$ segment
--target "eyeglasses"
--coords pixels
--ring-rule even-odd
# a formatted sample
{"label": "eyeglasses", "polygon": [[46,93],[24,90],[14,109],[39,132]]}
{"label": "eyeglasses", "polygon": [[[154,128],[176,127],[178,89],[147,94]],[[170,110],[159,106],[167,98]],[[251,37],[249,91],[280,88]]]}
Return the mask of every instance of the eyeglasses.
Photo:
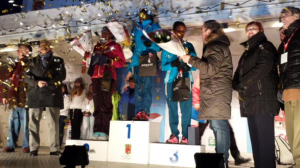
{"label": "eyeglasses", "polygon": [[256,31],[260,29],[253,27],[249,27],[251,28],[246,29],[246,32],[252,31]]}

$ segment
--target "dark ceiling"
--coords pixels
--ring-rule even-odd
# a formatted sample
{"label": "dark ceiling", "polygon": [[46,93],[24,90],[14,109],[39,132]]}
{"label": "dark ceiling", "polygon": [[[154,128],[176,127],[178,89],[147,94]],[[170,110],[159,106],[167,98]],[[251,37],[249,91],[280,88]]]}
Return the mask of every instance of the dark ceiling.
{"label": "dark ceiling", "polygon": [[[20,13],[22,9],[21,9],[20,5],[24,4],[23,3],[23,0],[14,0],[14,3],[9,3],[8,1],[10,0],[1,0],[0,11],[0,16],[3,15],[16,13]],[[16,5],[13,5],[14,4]]]}

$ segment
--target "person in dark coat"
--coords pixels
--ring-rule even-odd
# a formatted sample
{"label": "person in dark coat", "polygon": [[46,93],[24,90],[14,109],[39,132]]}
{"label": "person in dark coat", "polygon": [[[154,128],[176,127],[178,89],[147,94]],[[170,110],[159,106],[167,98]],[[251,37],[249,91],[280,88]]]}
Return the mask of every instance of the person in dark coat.
{"label": "person in dark coat", "polygon": [[246,33],[249,39],[241,44],[246,50],[240,58],[237,69],[234,75],[233,82],[233,89],[239,93],[240,109],[242,117],[247,117],[248,121],[248,124],[252,146],[255,168],[275,168],[276,166],[275,160],[274,125],[274,116],[278,115],[279,111],[279,103],[277,99],[278,74],[277,69],[276,62],[278,54],[276,49],[272,43],[268,41],[264,33],[264,30],[262,24],[254,21],[247,24],[246,29]]}
{"label": "person in dark coat", "polygon": [[185,56],[180,57],[183,61],[200,70],[200,87],[201,95],[200,114],[199,119],[203,119],[210,120],[210,126],[214,133],[216,141],[216,149],[217,153],[223,153],[225,157],[225,161],[228,168],[228,163],[230,143],[230,132],[228,120],[231,118],[232,83],[232,77],[233,69],[231,53],[229,47],[231,42],[222,29],[220,24],[214,20],[210,20],[205,22],[202,28],[202,37],[204,42],[203,55],[201,59],[197,57]]}
{"label": "person in dark coat", "polygon": [[283,90],[282,98],[284,102],[284,106],[286,115],[286,130],[289,144],[296,164],[293,168],[300,168],[300,124],[299,120],[300,116],[300,57],[300,9],[295,7],[286,7],[281,11],[281,15],[280,20],[282,21],[284,29],[287,29],[283,32],[286,36],[281,45],[279,49],[280,59],[279,63],[280,69],[280,89]]}
{"label": "person in dark coat", "polygon": [[37,156],[40,144],[39,129],[40,122],[42,115],[43,108],[46,108],[46,111],[49,129],[50,155],[59,155],[59,139],[58,141],[59,133],[59,123],[60,109],[63,109],[63,94],[61,88],[62,82],[66,77],[66,72],[63,59],[59,57],[54,56],[51,47],[51,43],[46,40],[40,42],[40,52],[39,56],[33,58],[29,63],[29,70],[26,76],[25,75],[25,80],[28,84],[27,99],[28,99],[27,103],[29,110],[29,134],[30,156]]}

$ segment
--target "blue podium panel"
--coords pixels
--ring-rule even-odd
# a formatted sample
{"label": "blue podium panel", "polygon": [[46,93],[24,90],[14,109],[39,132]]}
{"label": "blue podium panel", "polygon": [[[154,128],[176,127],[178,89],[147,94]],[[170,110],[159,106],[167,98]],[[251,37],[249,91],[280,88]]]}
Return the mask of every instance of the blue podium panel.
{"label": "blue podium panel", "polygon": [[146,121],[111,121],[110,124],[109,147],[108,152],[108,161],[115,162],[133,163],[142,164],[149,164],[149,146],[151,142],[159,142],[160,138],[160,124],[158,123]]}
{"label": "blue podium panel", "polygon": [[149,164],[158,165],[174,166],[181,167],[193,167],[197,166],[195,165],[194,154],[197,153],[205,152],[205,146],[195,145],[191,145],[171,144],[155,143],[151,143],[150,146],[150,159]]}
{"label": "blue podium panel", "polygon": [[88,152],[89,156],[89,160],[94,161],[107,161],[108,147],[108,141],[101,141],[83,140],[67,140],[66,143],[66,145],[70,145],[83,146],[83,145],[87,146],[88,150],[89,150]]}

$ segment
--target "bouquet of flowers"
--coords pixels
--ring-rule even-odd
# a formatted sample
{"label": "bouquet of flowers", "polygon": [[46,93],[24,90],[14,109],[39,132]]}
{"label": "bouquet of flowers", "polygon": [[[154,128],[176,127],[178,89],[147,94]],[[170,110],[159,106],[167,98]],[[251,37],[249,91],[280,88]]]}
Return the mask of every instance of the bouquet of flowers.
{"label": "bouquet of flowers", "polygon": [[164,29],[161,29],[148,33],[144,30],[143,31],[144,36],[148,38],[150,40],[155,43],[160,47],[165,50],[173,54],[178,56],[182,56],[186,55],[186,53],[182,43],[180,39],[172,32],[168,30]]}
{"label": "bouquet of flowers", "polygon": [[126,60],[131,58],[133,54],[131,50],[130,51],[130,46],[131,40],[129,32],[125,26],[121,24],[115,19],[111,19],[111,21],[107,22],[106,25],[112,33],[116,39],[116,42],[121,44],[122,45],[122,49]]}
{"label": "bouquet of flowers", "polygon": [[84,65],[89,66],[91,57],[91,54],[93,51],[94,44],[93,46],[92,31],[90,30],[88,30],[81,35],[74,38],[70,43],[73,47],[73,49],[79,53],[84,57],[83,62]]}

